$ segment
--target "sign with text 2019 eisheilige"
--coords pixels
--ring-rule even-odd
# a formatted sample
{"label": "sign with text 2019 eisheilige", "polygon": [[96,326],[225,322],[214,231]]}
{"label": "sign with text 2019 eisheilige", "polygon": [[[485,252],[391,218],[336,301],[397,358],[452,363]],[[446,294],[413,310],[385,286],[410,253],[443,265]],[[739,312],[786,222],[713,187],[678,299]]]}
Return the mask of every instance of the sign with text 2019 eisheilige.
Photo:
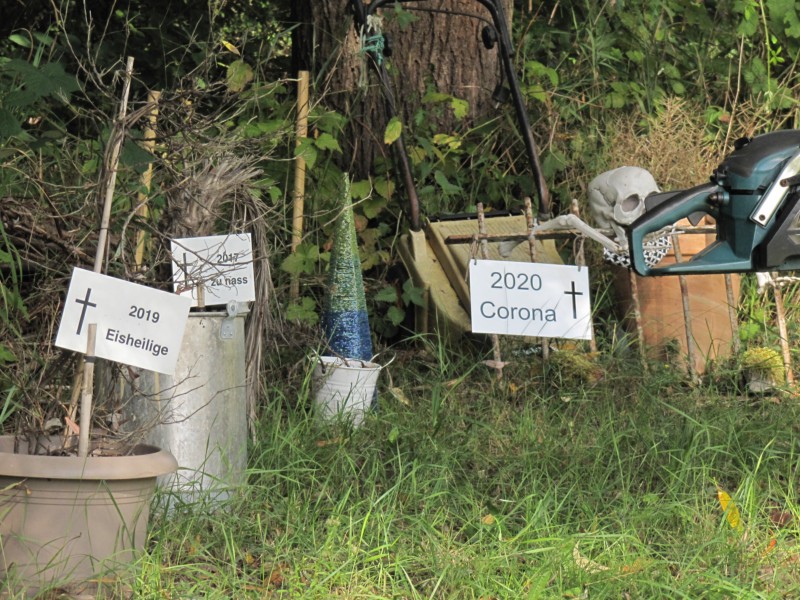
{"label": "sign with text 2019 eisheilige", "polygon": [[552,338],[591,339],[591,309],[588,268],[577,266],[483,260],[471,260],[469,276],[470,286],[472,332],[477,333],[490,333]]}
{"label": "sign with text 2019 eisheilige", "polygon": [[95,355],[113,361],[170,375],[174,373],[191,304],[191,299],[86,270],[74,268],[55,344],[61,348],[85,353],[87,349],[89,323],[96,323]]}

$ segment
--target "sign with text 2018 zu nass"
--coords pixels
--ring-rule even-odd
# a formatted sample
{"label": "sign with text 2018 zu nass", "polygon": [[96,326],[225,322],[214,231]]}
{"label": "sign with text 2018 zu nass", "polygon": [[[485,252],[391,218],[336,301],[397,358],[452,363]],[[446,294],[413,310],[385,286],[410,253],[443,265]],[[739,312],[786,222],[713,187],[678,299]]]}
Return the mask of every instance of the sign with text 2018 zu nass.
{"label": "sign with text 2018 zu nass", "polygon": [[85,353],[87,349],[89,323],[96,323],[95,356],[169,375],[174,374],[191,303],[191,299],[75,267],[65,302],[55,345],[62,348]]}
{"label": "sign with text 2018 zu nass", "polygon": [[483,260],[472,260],[470,264],[469,280],[470,284],[472,331],[476,333],[490,333],[554,338],[591,339],[591,311],[588,268],[575,266]]}

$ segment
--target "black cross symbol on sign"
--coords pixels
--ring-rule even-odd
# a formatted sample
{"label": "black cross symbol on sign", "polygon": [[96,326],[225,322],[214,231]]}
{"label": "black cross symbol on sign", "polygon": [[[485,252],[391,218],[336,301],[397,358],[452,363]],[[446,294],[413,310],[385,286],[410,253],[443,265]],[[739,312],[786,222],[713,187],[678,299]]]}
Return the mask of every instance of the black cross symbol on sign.
{"label": "black cross symbol on sign", "polygon": [[75,300],[76,303],[82,304],[81,314],[79,320],[76,335],[80,335],[88,307],[96,307],[96,304],[89,301],[92,289],[91,288],[87,288],[84,300],[78,299]]}
{"label": "black cross symbol on sign", "polygon": [[583,292],[576,291],[575,287],[575,283],[573,280],[571,283],[571,290],[566,291],[563,293],[572,296],[572,300],[573,318],[577,318],[577,313],[576,296],[583,295]]}
{"label": "black cross symbol on sign", "polygon": [[183,256],[183,262],[181,266],[181,267],[184,272],[185,276],[185,280],[188,281],[189,279],[189,266],[187,258],[187,255],[184,251]]}

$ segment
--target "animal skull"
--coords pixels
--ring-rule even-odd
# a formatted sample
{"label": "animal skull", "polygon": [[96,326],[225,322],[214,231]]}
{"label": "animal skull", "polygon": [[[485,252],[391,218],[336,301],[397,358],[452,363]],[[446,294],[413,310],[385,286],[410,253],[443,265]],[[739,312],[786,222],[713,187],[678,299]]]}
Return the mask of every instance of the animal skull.
{"label": "animal skull", "polygon": [[660,191],[651,173],[643,168],[624,166],[600,174],[591,181],[588,187],[588,197],[590,209],[597,225],[603,229],[611,229],[615,234],[617,243],[624,247],[628,247],[624,229],[645,212],[645,197]]}

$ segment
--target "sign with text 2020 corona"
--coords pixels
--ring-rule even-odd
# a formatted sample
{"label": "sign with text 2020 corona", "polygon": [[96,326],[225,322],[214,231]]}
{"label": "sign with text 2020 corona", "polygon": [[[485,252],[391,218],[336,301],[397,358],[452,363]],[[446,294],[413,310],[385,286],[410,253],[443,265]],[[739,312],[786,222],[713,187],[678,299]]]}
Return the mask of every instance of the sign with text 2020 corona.
{"label": "sign with text 2020 corona", "polygon": [[591,310],[588,268],[577,266],[483,260],[472,260],[470,264],[469,280],[470,284],[472,329],[473,333],[490,333],[552,338],[591,339]]}
{"label": "sign with text 2020 corona", "polygon": [[74,268],[61,319],[55,345],[62,348],[85,353],[87,349],[89,323],[96,323],[95,355],[102,358],[170,375],[174,374],[191,303],[189,298],[180,296],[86,270]]}

